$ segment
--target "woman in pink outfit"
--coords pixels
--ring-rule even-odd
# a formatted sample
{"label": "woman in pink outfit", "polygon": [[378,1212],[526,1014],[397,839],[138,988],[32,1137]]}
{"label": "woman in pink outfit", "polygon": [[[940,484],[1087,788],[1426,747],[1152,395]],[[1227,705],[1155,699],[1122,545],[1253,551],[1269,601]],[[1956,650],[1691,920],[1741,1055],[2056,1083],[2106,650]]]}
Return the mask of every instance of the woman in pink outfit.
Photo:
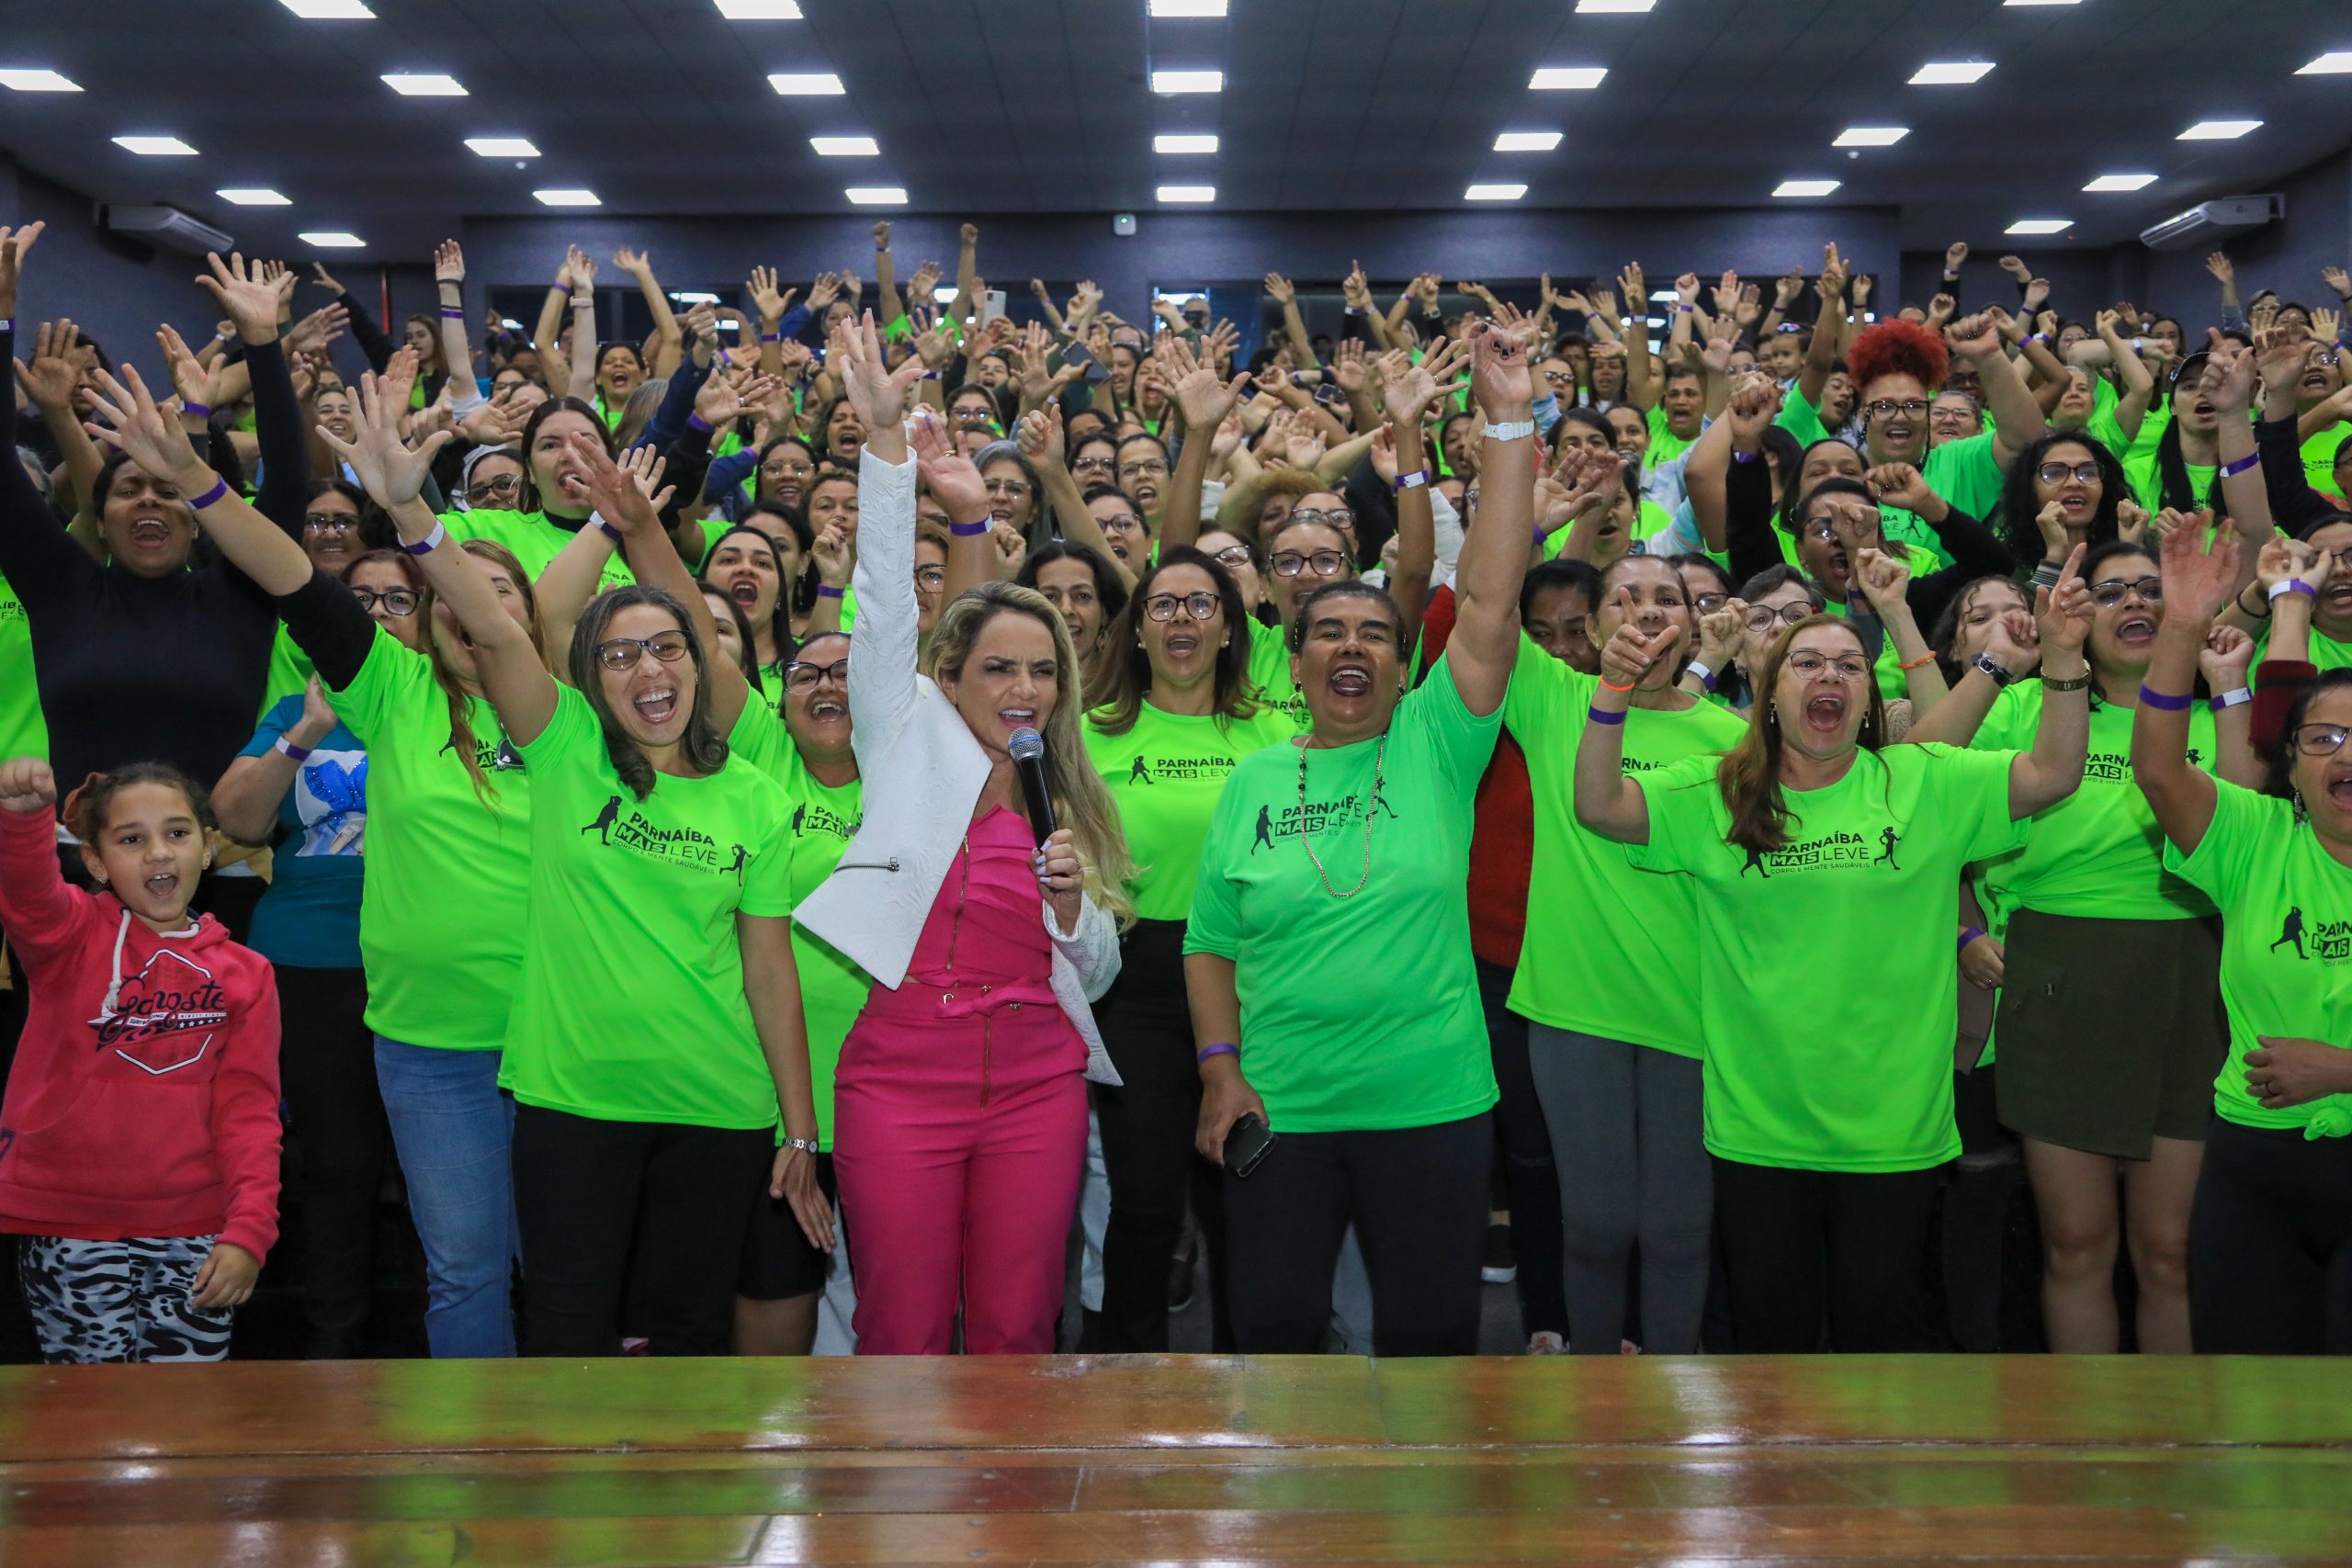
{"label": "woman in pink outfit", "polygon": [[[994,581],[989,497],[977,470],[929,423],[915,432],[922,479],[954,524],[949,578],[983,583],[944,605],[920,656],[913,575],[916,472],[901,419],[917,362],[888,373],[868,319],[857,333],[837,333],[831,354],[869,435],[860,459],[860,530],[848,695],[864,790],[864,822],[832,874],[794,915],[878,981],[844,1043],[836,1075],[835,1159],[844,1224],[854,1233],[859,1291],[855,1325],[860,1353],[945,1354],[960,1306],[967,1352],[1049,1353],[1063,1292],[1063,1247],[1079,1193],[1087,1123],[1086,1078],[1116,1083],[1087,1005],[1115,978],[1127,859],[1113,804],[1081,749],[1077,655],[1060,617],[1039,593]],[[1038,846],[1009,745],[1020,729],[1037,730],[1057,830]]]}

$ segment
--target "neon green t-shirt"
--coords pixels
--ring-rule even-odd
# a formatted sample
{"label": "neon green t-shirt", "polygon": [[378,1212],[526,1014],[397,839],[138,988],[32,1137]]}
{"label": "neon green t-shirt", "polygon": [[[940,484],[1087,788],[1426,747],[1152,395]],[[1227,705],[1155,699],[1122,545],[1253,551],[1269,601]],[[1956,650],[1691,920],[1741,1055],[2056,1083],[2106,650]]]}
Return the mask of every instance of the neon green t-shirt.
{"label": "neon green t-shirt", "polygon": [[[1463,1119],[1487,1111],[1498,1098],[1469,944],[1466,885],[1476,791],[1501,728],[1500,713],[1479,719],[1465,708],[1442,656],[1426,682],[1401,699],[1385,737],[1332,748],[1271,747],[1241,758],[1226,784],[1204,847],[1184,949],[1236,961],[1243,1069],[1278,1133],[1409,1128]],[[1369,842],[1369,876],[1354,897],[1332,897],[1357,884]],[[1303,822],[1298,783],[1302,754],[1307,775]],[[1369,799],[1376,765],[1382,781],[1376,805]]]}
{"label": "neon green t-shirt", "polygon": [[[2141,505],[2153,513],[2162,509],[2162,477],[2156,452],[2152,447],[2142,453],[2135,444],[2132,453],[2124,458],[2123,467],[2134,496]],[[2213,494],[2218,468],[2184,464],[2190,483],[2193,504],[2202,504],[2209,494]]]}
{"label": "neon green t-shirt", "polygon": [[[2352,642],[2341,641],[2326,635],[2314,625],[2309,630],[2307,661],[2321,671],[2352,667]],[[2268,649],[2271,634],[2271,622],[2267,618],[2256,639],[2256,663],[2269,657]]]}
{"label": "neon green t-shirt", "polygon": [[791,747],[775,698],[755,690],[748,693],[744,706],[727,739],[733,753],[779,783],[784,779]]}
{"label": "neon green t-shirt", "polygon": [[1698,437],[1694,435],[1687,439],[1675,434],[1668,423],[1666,411],[1662,403],[1648,410],[1645,418],[1649,437],[1649,444],[1644,457],[1644,473],[1651,472],[1679,457],[1695,445]]}
{"label": "neon green t-shirt", "polygon": [[[1995,434],[1989,431],[1928,449],[1918,465],[1924,481],[1951,505],[1984,523],[1998,506],[2003,478],[1994,450]],[[1951,558],[1927,521],[1906,509],[1881,504],[1883,527],[1887,538],[1916,546],[1933,558],[1936,569],[1949,565]],[[1804,446],[1830,436],[1815,405],[1807,401],[1799,387],[1791,386],[1775,423],[1792,433]]]}
{"label": "neon green t-shirt", "polygon": [[1858,754],[1842,780],[1818,790],[1788,793],[1788,842],[1763,853],[1732,844],[1714,759],[1699,757],[1637,777],[1650,816],[1648,842],[1627,847],[1634,866],[1695,878],[1697,921],[1687,949],[1695,959],[1704,1041],[1703,1112],[1705,1146],[1722,1158],[1762,1166],[1866,1173],[1927,1168],[1959,1156],[1951,1089],[1958,975],[1953,939],[1956,888],[1964,865],[2016,847],[2025,835],[2007,812],[2010,754],[1904,743]]}
{"label": "neon green t-shirt", "polygon": [[2317,1121],[2326,1136],[2352,1133],[2352,1095],[2336,1094],[2306,1105],[2266,1110],[2246,1088],[2244,1057],[2260,1046],[2259,1036],[2312,1039],[2341,1047],[2352,1039],[2352,872],[2325,852],[2308,824],[2298,822],[2292,803],[2216,780],[2215,814],[2193,853],[2184,855],[2168,840],[2164,848],[2164,865],[2211,897],[2224,919],[2221,987],[2231,1032],[2231,1048],[2214,1085],[2216,1113],[2236,1123],[2257,1128],[2309,1128]]}
{"label": "neon green t-shirt", "polygon": [[[453,540],[489,539],[507,547],[536,581],[572,538],[574,531],[550,520],[543,511],[526,512],[492,509],[442,513],[439,519]],[[616,548],[599,575],[599,590],[636,581],[622,553]]]}
{"label": "neon green t-shirt", "polygon": [[366,1024],[388,1039],[422,1046],[475,1050],[501,1048],[521,967],[523,933],[532,916],[528,896],[532,781],[486,700],[469,696],[465,708],[486,786],[480,796],[456,747],[447,696],[434,678],[429,660],[379,627],[368,655],[349,686],[330,695],[337,715],[368,749],[368,868],[362,886],[360,948],[368,983]]}
{"label": "neon green t-shirt", "polygon": [[751,763],[732,756],[717,773],[697,779],[657,773],[652,793],[639,801],[614,769],[596,715],[582,693],[560,685],[555,711],[542,734],[519,748],[534,777],[530,920],[499,1082],[522,1103],[594,1119],[750,1129],[773,1127],[779,1120],[778,1100],[746,998],[736,914],[786,917],[792,908],[790,847],[781,788]]}
{"label": "neon green t-shirt", "polygon": [[[1697,998],[1693,986],[1595,984],[1595,976],[1670,976],[1686,968],[1694,923],[1693,887],[1688,879],[1649,875],[1632,868],[1620,846],[1577,825],[1573,809],[1573,768],[1598,681],[1553,658],[1522,634],[1504,709],[1504,723],[1525,752],[1534,806],[1526,945],[1512,982],[1510,1010],[1548,1026],[1697,1056],[1702,1044]],[[1623,728],[1625,774],[1635,777],[1693,756],[1719,754],[1736,745],[1747,729],[1739,716],[1712,704],[1696,703],[1679,712],[1631,708]]]}
{"label": "neon green t-shirt", "polygon": [[[2091,708],[2087,759],[2081,785],[2073,795],[2030,818],[2023,846],[1980,865],[1979,892],[2004,927],[2018,908],[2076,918],[2146,920],[2198,918],[2214,912],[2211,901],[2162,867],[2162,833],[2129,768],[2132,708],[2101,702]],[[1977,750],[2010,752],[2030,749],[2041,714],[2043,688],[2039,680],[2018,682],[2000,693],[1971,744]],[[2213,770],[2217,752],[2214,716],[2202,702],[2190,710],[2189,756],[2193,764]]]}
{"label": "neon green t-shirt", "polygon": [[2330,494],[2339,493],[2334,469],[2337,447],[2352,438],[2352,422],[2340,422],[2301,441],[2300,448],[2307,481],[2312,489]]}
{"label": "neon green t-shirt", "polygon": [[[807,1032],[820,1150],[832,1149],[833,1085],[842,1043],[866,1001],[873,981],[860,967],[796,921],[792,939]],[[796,907],[829,877],[862,822],[862,783],[856,779],[838,787],[826,786],[809,773],[796,750],[786,746],[780,783],[790,807],[786,828],[791,845],[791,893]]]}
{"label": "neon green t-shirt", "polygon": [[289,695],[301,696],[315,670],[309,657],[293,639],[288,628],[281,622],[274,637],[266,680],[266,687],[261,712],[265,715],[283,698]]}
{"label": "neon green t-shirt", "polygon": [[1270,626],[1251,616],[1244,622],[1250,639],[1249,678],[1259,689],[1262,705],[1287,716],[1295,733],[1303,733],[1311,723],[1305,700],[1291,673],[1291,656],[1282,626]]}
{"label": "neon green t-shirt", "polygon": [[1127,886],[1140,919],[1183,921],[1191,911],[1204,844],[1224,784],[1242,757],[1292,739],[1297,730],[1287,714],[1262,706],[1246,718],[1179,716],[1167,713],[1144,700],[1132,727],[1121,734],[1104,733],[1091,715],[1080,730],[1090,758],[1117,803],[1127,848],[1137,872]]}
{"label": "neon green t-shirt", "polygon": [[0,760],[20,757],[48,757],[48,739],[33,662],[28,619],[20,600],[4,578],[0,578]]}

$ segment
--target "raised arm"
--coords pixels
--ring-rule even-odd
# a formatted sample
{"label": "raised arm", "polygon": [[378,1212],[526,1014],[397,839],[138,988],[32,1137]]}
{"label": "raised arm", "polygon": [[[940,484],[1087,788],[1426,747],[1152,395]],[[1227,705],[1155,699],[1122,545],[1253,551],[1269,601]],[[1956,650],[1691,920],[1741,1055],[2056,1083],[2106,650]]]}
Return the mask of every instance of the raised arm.
{"label": "raised arm", "polygon": [[1133,568],[1111,550],[1109,541],[1085,502],[1083,493],[1065,460],[1062,418],[1058,404],[1049,402],[1023,415],[1016,431],[1019,446],[1039,475],[1048,502],[1063,536],[1098,551],[1131,591],[1138,575]]}
{"label": "raised arm", "polygon": [[571,251],[567,270],[570,276],[571,330],[569,373],[562,394],[593,405],[596,395],[596,380],[599,346],[594,292],[596,264],[575,245]]}
{"label": "raised arm", "polygon": [[[1527,349],[1518,337],[1481,321],[1473,324],[1468,337],[1474,397],[1487,422],[1480,450],[1480,502],[1466,531],[1455,572],[1456,622],[1445,659],[1457,690],[1469,712],[1482,716],[1498,710],[1515,661],[1519,633],[1518,598],[1529,564],[1536,457]],[[1518,427],[1520,434],[1497,435],[1497,427]]]}
{"label": "raised arm", "polygon": [[1319,368],[1319,362],[1313,351],[1310,339],[1296,304],[1295,287],[1289,279],[1278,273],[1269,272],[1263,280],[1266,292],[1276,301],[1281,310],[1284,333],[1300,369],[1310,370]]}
{"label": "raised arm", "polygon": [[969,321],[978,311],[978,296],[981,281],[977,271],[977,246],[979,231],[977,225],[967,221],[960,226],[956,276],[956,293],[950,306],[950,315],[958,321]]}
{"label": "raised arm", "polygon": [[831,336],[828,355],[866,433],[860,457],[859,525],[853,582],[860,609],[852,627],[853,650],[849,695],[854,728],[869,745],[878,745],[902,728],[912,707],[915,690],[919,615],[913,582],[916,476],[903,424],[910,389],[922,372],[921,361],[910,355],[894,373],[888,367],[869,311],[853,331],[845,322]]}
{"label": "raised arm", "polygon": [[906,312],[895,278],[895,265],[890,246],[891,229],[887,220],[873,225],[872,237],[875,243],[878,323],[886,329]]}
{"label": "raised arm", "polygon": [[2212,779],[2187,759],[2195,678],[2215,615],[2228,603],[2238,578],[2239,543],[2226,535],[2216,536],[2209,554],[2201,529],[2176,528],[2165,536],[2159,549],[2164,592],[2163,615],[2132,727],[2131,761],[2133,776],[2167,840],[2184,855],[2194,853],[2212,818],[2218,792]]}
{"label": "raised arm", "polygon": [[994,534],[988,491],[974,463],[951,446],[944,424],[927,410],[919,411],[909,435],[923,484],[950,516],[950,534],[941,602],[945,603],[965,592],[1012,574],[1003,560]]}
{"label": "raised arm", "polygon": [[2100,310],[2096,317],[2098,334],[2109,349],[2121,385],[2113,416],[2128,440],[2137,436],[2155,391],[2154,376],[2120,333],[2120,314],[2113,310]]}
{"label": "raised arm", "polygon": [[1946,342],[1956,359],[1975,365],[1984,389],[1986,407],[1996,424],[1993,457],[2004,471],[2048,427],[2041,405],[2014,363],[2002,349],[1998,321],[1987,313],[1968,317],[1945,328]]}
{"label": "raised arm", "polygon": [[1845,321],[1845,294],[1849,272],[1834,243],[1826,246],[1823,271],[1815,285],[1821,303],[1816,323],[1799,377],[1799,390],[1805,403],[1817,411],[1838,352]]}
{"label": "raised arm", "polygon": [[2199,387],[2199,394],[2213,404],[2217,414],[2216,446],[2219,489],[2235,531],[2243,544],[2241,574],[2232,589],[2240,591],[2252,577],[2263,546],[2276,534],[2254,431],[2249,416],[2256,360],[2255,351],[2215,335]]}
{"label": "raised arm", "polygon": [[658,378],[673,375],[683,355],[683,337],[678,321],[650,265],[650,255],[623,245],[613,257],[614,265],[635,278],[651,314],[655,327],[647,345],[648,375]]}
{"label": "raised arm", "polygon": [[563,346],[564,314],[571,300],[571,277],[568,260],[560,268],[544,301],[533,334],[533,345],[541,357],[544,381],[551,395],[560,395],[570,383],[570,358]]}
{"label": "raised arm", "polygon": [[207,254],[209,272],[197,277],[237,328],[252,382],[256,435],[260,445],[261,481],[254,502],[258,511],[300,540],[310,475],[308,437],[288,366],[278,340],[279,288],[263,277],[261,263],[248,264],[235,253],[224,263],[217,254]]}
{"label": "raised arm", "polygon": [[[1623,769],[1623,726],[1635,688],[1659,660],[1669,656],[1676,634],[1670,625],[1645,636],[1630,613],[1600,651],[1599,681],[1578,743],[1573,775],[1573,807],[1578,825],[1615,842],[1647,844],[1650,829],[1646,798]],[[1771,702],[1770,693],[1758,694],[1759,705]],[[1620,592],[1630,611],[1630,594],[1622,588]]]}
{"label": "raised arm", "polygon": [[1159,542],[1162,551],[1195,545],[1201,531],[1201,495],[1211,460],[1214,434],[1237,404],[1250,377],[1238,371],[1229,381],[1218,376],[1214,365],[1194,355],[1189,346],[1172,339],[1167,352],[1176,376],[1170,393],[1192,436],[1182,442],[1162,505]]}
{"label": "raised arm", "polygon": [[439,339],[449,384],[455,389],[451,397],[452,412],[461,421],[484,401],[475,370],[471,340],[468,330],[463,297],[463,284],[466,274],[461,247],[456,240],[446,240],[435,249],[435,272],[439,314]]}
{"label": "raised arm", "polygon": [[2043,700],[2032,747],[2014,759],[2007,782],[2011,819],[2025,818],[2069,796],[2079,787],[2086,755],[2090,671],[2083,651],[2093,618],[2089,591],[2080,573],[2086,547],[2077,545],[2069,557],[2056,589],[2035,588],[2036,615],[2040,628]]}
{"label": "raised arm", "polygon": [[90,513],[96,478],[105,461],[77,417],[72,403],[85,352],[80,348],[78,330],[70,319],[39,326],[29,366],[20,361],[16,366],[17,379],[25,396],[40,415],[65,464],[75,513]]}

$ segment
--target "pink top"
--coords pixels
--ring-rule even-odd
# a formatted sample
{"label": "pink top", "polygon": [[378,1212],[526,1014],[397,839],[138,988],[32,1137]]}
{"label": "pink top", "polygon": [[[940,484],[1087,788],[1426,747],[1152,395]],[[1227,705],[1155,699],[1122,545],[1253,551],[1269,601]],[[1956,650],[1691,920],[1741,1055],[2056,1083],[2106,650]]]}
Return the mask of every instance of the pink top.
{"label": "pink top", "polygon": [[999,807],[971,823],[962,849],[945,876],[914,949],[905,982],[894,992],[876,987],[867,1005],[891,1013],[910,1010],[931,1018],[989,1013],[1014,1002],[1052,1009],[1058,1005],[1051,986],[1052,947],[1045,927],[1044,897],[1032,862],[1035,846],[1025,819]]}

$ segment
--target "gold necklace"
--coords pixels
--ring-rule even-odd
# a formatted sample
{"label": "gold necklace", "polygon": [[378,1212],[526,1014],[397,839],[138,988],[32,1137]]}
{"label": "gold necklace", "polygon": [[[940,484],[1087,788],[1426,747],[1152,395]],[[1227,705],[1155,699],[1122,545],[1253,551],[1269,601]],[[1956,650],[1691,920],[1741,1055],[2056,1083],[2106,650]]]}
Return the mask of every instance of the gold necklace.
{"label": "gold necklace", "polygon": [[1310,747],[1303,741],[1299,748],[1298,794],[1301,841],[1329,896],[1340,900],[1357,896],[1368,884],[1373,816],[1379,805],[1386,734],[1384,730],[1376,748],[1373,781],[1363,810],[1363,863],[1358,884],[1344,892],[1334,887],[1325,866],[1312,847],[1306,807],[1306,759]]}

